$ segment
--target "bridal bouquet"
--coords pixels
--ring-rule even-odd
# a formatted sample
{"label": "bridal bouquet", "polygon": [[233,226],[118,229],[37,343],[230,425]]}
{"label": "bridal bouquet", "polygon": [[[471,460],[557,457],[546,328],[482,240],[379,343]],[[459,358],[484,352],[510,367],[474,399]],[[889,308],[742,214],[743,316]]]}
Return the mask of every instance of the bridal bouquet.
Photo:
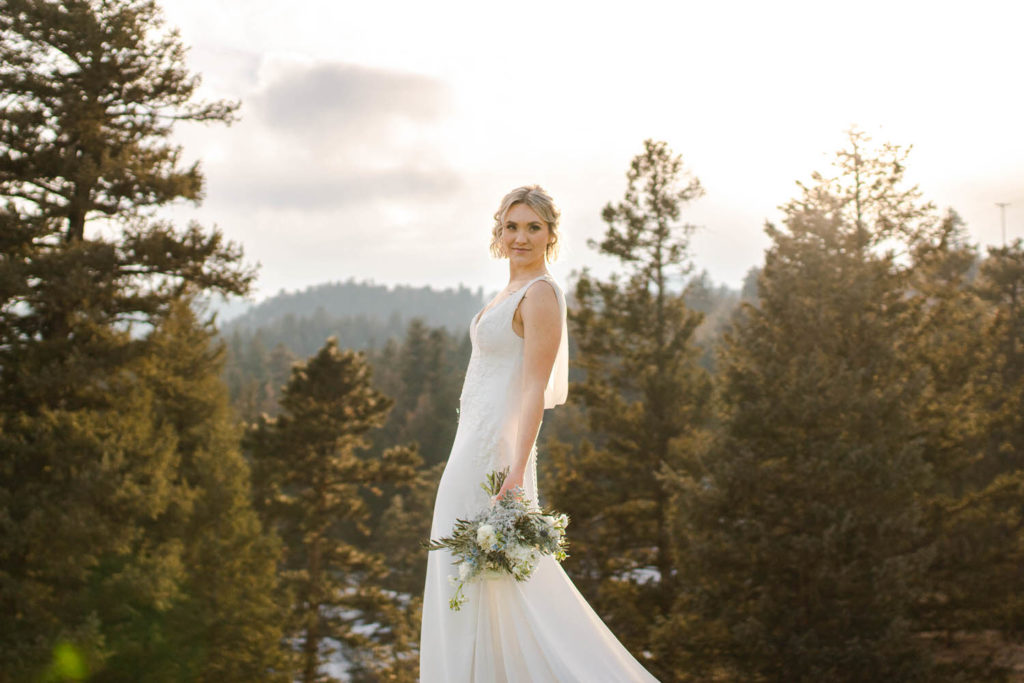
{"label": "bridal bouquet", "polygon": [[[421,544],[431,551],[448,547],[457,558],[458,576],[450,576],[450,582],[457,588],[449,603],[450,609],[458,611],[466,600],[462,590],[466,582],[512,575],[518,582],[529,579],[542,554],[552,554],[558,562],[567,558],[565,530],[569,520],[567,515],[549,511],[529,510],[529,499],[523,499],[521,486],[507,492],[489,507],[470,520],[457,519],[451,536]],[[507,466],[503,471],[490,471],[481,487],[493,497],[497,495],[508,474]]]}

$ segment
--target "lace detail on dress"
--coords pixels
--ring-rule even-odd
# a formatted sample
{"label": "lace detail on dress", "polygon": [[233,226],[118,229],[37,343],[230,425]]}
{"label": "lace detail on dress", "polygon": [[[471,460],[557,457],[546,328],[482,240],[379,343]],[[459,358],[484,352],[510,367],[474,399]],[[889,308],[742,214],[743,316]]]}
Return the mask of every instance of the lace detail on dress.
{"label": "lace detail on dress", "polygon": [[541,508],[539,499],[537,477],[537,447],[534,443],[529,461],[530,463],[525,479],[524,484],[528,497],[532,499],[531,509],[539,510]]}
{"label": "lace detail on dress", "polygon": [[506,392],[497,393],[494,386],[500,386],[508,371],[504,364],[492,362],[483,362],[480,355],[474,350],[468,367],[460,401],[459,421],[465,423],[465,428],[474,445],[473,457],[477,462],[490,464],[501,460],[500,449],[504,434],[502,419],[505,410]]}
{"label": "lace detail on dress", "polygon": [[[512,330],[512,321],[516,308],[532,283],[551,276],[541,275],[524,284],[519,290],[474,316],[470,324],[472,351],[460,399],[460,421],[466,420],[465,428],[472,439],[473,459],[481,465],[490,468],[508,460],[515,441],[520,391],[523,339]],[[512,423],[505,421],[511,415]]]}

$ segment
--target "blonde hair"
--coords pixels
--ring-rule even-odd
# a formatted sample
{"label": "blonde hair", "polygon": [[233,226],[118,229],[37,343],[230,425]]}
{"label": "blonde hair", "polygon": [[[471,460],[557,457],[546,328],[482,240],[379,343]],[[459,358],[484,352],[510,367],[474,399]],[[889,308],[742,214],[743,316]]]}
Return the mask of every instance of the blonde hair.
{"label": "blonde hair", "polygon": [[513,205],[520,203],[527,205],[538,214],[540,218],[548,224],[551,239],[545,249],[546,261],[551,262],[557,259],[559,248],[558,226],[561,213],[548,193],[540,186],[535,184],[518,187],[507,194],[502,200],[499,209],[494,215],[494,225],[492,229],[492,239],[490,245],[490,253],[496,258],[507,258],[507,254],[504,249],[501,242],[502,229],[506,215]]}

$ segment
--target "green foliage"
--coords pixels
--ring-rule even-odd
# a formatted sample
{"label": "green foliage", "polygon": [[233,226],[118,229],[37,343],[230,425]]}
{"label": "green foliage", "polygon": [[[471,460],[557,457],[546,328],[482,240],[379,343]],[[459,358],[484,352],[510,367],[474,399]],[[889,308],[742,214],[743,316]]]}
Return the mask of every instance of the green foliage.
{"label": "green foliage", "polygon": [[162,205],[177,198],[200,199],[203,180],[196,164],[186,169],[178,167],[180,149],[167,141],[177,120],[231,122],[238,103],[192,101],[200,78],[183,70],[185,51],[176,30],[163,31],[159,9],[153,0],[118,0],[110,3],[93,0],[1,0],[0,11],[0,89],[5,95],[4,116],[0,121],[0,193],[32,205],[39,215],[66,222],[66,241],[83,240],[86,218],[91,212],[117,218],[139,215],[146,207]]}
{"label": "green foliage", "polygon": [[683,444],[697,437],[705,417],[710,384],[705,371],[698,366],[699,352],[693,335],[704,317],[687,306],[684,294],[671,291],[671,278],[688,272],[688,236],[694,227],[679,223],[683,205],[704,193],[698,181],[683,171],[681,158],[672,154],[664,143],[647,140],[644,152],[633,159],[623,202],[606,205],[602,214],[608,226],[603,241],[590,245],[621,260],[628,271],[624,282],[616,272],[608,282],[600,282],[584,270],[575,287],[576,306],[569,314],[578,351],[576,366],[586,373],[583,382],[574,383],[569,395],[585,408],[590,430],[574,452],[549,442],[549,457],[558,476],[572,476],[571,484],[563,480],[550,490],[553,505],[575,519],[574,552],[565,567],[620,639],[636,653],[650,646],[652,624],[672,606],[678,587],[673,566],[675,553],[664,473],[689,467]]}
{"label": "green foliage", "polygon": [[[238,451],[238,435],[218,378],[221,360],[209,347],[209,336],[182,309],[190,294],[207,288],[244,294],[254,275],[238,267],[240,250],[193,224],[183,231],[150,218],[153,209],[177,198],[200,199],[202,178],[197,166],[179,167],[179,149],[168,141],[172,125],[178,120],[230,122],[235,104],[191,102],[198,79],[184,69],[184,49],[174,31],[164,31],[154,2],[0,0],[0,193],[6,200],[0,210],[0,523],[0,603],[0,680],[29,680],[36,676],[78,676],[84,667],[91,680],[271,680],[279,648],[273,594],[275,547],[263,534],[248,501],[248,470]],[[121,229],[115,237],[92,237],[84,229],[95,218]],[[137,334],[137,324],[147,325],[150,335]]]}
{"label": "green foliage", "polygon": [[[276,572],[281,549],[277,540],[265,533],[252,506],[249,464],[243,459],[240,447],[242,431],[231,410],[221,376],[225,352],[210,324],[199,325],[187,300],[174,305],[173,312],[150,337],[151,351],[136,371],[155,390],[160,420],[176,434],[180,460],[173,479],[178,492],[173,505],[146,530],[149,538],[183,539],[182,559],[185,575],[181,587],[182,597],[166,615],[160,657],[174,664],[175,677],[196,681],[235,681],[272,680],[287,664],[281,622],[287,606],[275,602],[278,578]],[[141,652],[128,670],[153,670],[154,652]]]}
{"label": "green foliage", "polygon": [[261,329],[251,336],[244,336],[236,329],[226,341],[229,352],[224,371],[224,380],[229,389],[233,405],[240,418],[247,423],[255,422],[263,413],[273,416],[278,413],[281,388],[286,384],[293,364],[298,360],[298,356],[282,342],[272,349],[266,349]]}
{"label": "green foliage", "polygon": [[[1019,239],[1005,247],[989,247],[989,256],[981,261],[963,242],[959,218],[950,213],[948,239],[918,251],[920,277],[914,286],[927,295],[927,310],[913,348],[915,361],[927,369],[932,382],[919,401],[918,414],[940,482],[928,499],[931,525],[939,553],[931,571],[930,595],[919,607],[920,618],[929,632],[942,635],[942,642],[954,649],[984,634],[997,634],[1009,642],[1018,642],[1024,626],[1024,588],[1020,571],[1024,558],[1024,535],[1020,504],[1024,481],[1024,384],[1021,373],[1024,279],[1024,243]],[[955,669],[972,666],[979,676],[995,677],[998,673],[988,661],[976,656],[953,660]]]}
{"label": "green foliage", "polygon": [[[394,375],[391,394],[396,397],[396,405],[380,434],[387,445],[415,440],[419,443],[420,453],[427,465],[434,465],[447,459],[458,423],[457,409],[462,379],[465,371],[464,350],[456,345],[458,338],[453,338],[442,328],[427,328],[422,318],[415,318],[410,322],[400,348],[372,354],[372,362],[385,373]],[[385,353],[393,353],[392,358],[387,358]]]}
{"label": "green foliage", "polygon": [[[272,416],[279,412],[280,387],[287,381],[291,365],[304,354],[314,337],[319,340],[335,335],[343,347],[363,350],[374,368],[381,389],[397,400],[385,426],[374,435],[374,446],[378,447],[415,440],[419,442],[421,454],[429,465],[439,463],[447,457],[457,422],[456,410],[462,375],[469,352],[467,331],[453,335],[445,328],[427,326],[426,316],[416,316],[399,328],[396,310],[380,309],[380,318],[361,316],[327,319],[321,308],[312,317],[281,310],[279,301],[275,306],[282,317],[276,324],[251,330],[242,325],[230,324],[222,331],[231,350],[224,375],[235,407],[245,421],[255,421],[262,412]],[[348,294],[378,300],[372,290],[364,292],[347,288]]]}
{"label": "green foliage", "polygon": [[176,491],[170,483],[177,461],[175,435],[158,422],[153,393],[123,372],[101,378],[107,405],[69,408],[32,406],[33,410],[3,411],[0,429],[0,453],[4,453],[0,493],[2,504],[2,549],[0,631],[0,668],[15,680],[26,678],[49,658],[50,647],[63,638],[88,651],[99,666],[111,653],[119,638],[107,630],[115,624],[126,626],[150,610],[166,610],[178,596],[183,573],[181,539],[148,538],[143,521],[163,514],[173,503]]}
{"label": "green foliage", "polygon": [[702,353],[698,364],[710,373],[714,373],[715,351],[741,298],[739,294],[725,285],[714,286],[707,269],[691,278],[684,290],[684,299],[688,308],[703,314],[702,320],[694,333],[693,340]]}
{"label": "green foliage", "polygon": [[[383,586],[389,570],[384,556],[366,549],[373,527],[370,503],[382,494],[381,486],[388,484],[402,488],[416,486],[421,459],[413,448],[395,446],[378,455],[366,453],[369,431],[381,426],[394,402],[371,386],[371,371],[363,353],[339,349],[334,337],[308,362],[295,365],[281,400],[282,413],[274,419],[263,415],[248,435],[248,443],[254,465],[257,501],[265,519],[283,539],[286,550],[282,572],[293,610],[287,631],[302,641],[301,680],[313,682],[327,679],[319,671],[322,657],[330,653],[324,641],[329,638],[344,645],[363,669],[379,672],[393,669],[396,662],[403,662],[414,642],[400,597]],[[357,627],[357,622],[378,623],[388,627],[368,634]]]}
{"label": "green foliage", "polygon": [[702,452],[703,471],[675,478],[679,527],[685,539],[678,560],[684,586],[677,612],[662,634],[684,637],[676,664],[695,677],[713,672],[737,680],[922,680],[928,665],[913,637],[912,609],[926,592],[926,572],[933,555],[920,497],[930,488],[931,472],[912,412],[925,380],[917,369],[907,363],[902,351],[916,329],[917,309],[906,297],[907,270],[899,266],[891,249],[880,255],[877,248],[896,236],[913,244],[934,227],[927,205],[919,204],[916,190],[901,187],[904,151],[888,145],[872,153],[862,132],[849,131],[850,147],[838,154],[836,177],[814,176],[816,183],[784,207],[786,232],[766,224],[773,242],[758,280],[759,306],[744,304],[733,331],[725,335],[717,396],[721,428]]}
{"label": "green foliage", "polygon": [[[104,338],[103,328],[155,322],[184,292],[213,288],[232,293],[246,293],[255,273],[237,267],[241,252],[216,230],[206,233],[196,223],[183,230],[149,218],[145,210],[181,198],[199,200],[202,178],[197,166],[178,168],[179,148],[167,142],[176,120],[232,122],[235,104],[190,102],[199,79],[184,70],[184,50],[175,31],[163,31],[155,3],[149,0],[51,2],[47,0],[0,0],[0,89],[5,95],[0,123],[0,194],[9,200],[0,210],[0,243],[9,257],[0,264],[1,332],[42,367],[51,368],[45,393],[57,393],[73,362],[82,364],[86,373],[104,363],[121,364],[131,352],[128,344],[110,345]],[[115,240],[86,236],[85,224],[98,216],[122,226],[124,232]],[[26,386],[15,386],[12,401],[34,403],[40,396],[25,395]]]}
{"label": "green foliage", "polygon": [[107,404],[72,410],[40,407],[37,414],[5,412],[2,432],[4,525],[4,613],[0,626],[10,647],[0,652],[5,671],[24,672],[40,666],[56,638],[67,638],[75,647],[93,651],[98,680],[131,680],[135,671],[146,670],[152,680],[263,680],[277,663],[279,638],[273,594],[276,547],[265,538],[249,504],[248,469],[237,448],[238,436],[219,377],[220,354],[209,351],[209,333],[197,329],[183,302],[149,340],[147,352],[101,383]]}

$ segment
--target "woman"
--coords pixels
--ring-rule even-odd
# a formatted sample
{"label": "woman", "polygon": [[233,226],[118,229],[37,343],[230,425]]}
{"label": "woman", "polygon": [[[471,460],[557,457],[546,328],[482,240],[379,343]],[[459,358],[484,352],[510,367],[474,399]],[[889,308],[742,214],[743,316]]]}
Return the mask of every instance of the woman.
{"label": "woman", "polygon": [[[494,219],[491,254],[509,259],[509,285],[471,319],[469,328],[472,350],[460,399],[458,428],[435,501],[431,538],[449,535],[457,518],[469,518],[492,502],[481,485],[488,470],[510,468],[501,492],[522,485],[523,495],[537,505],[536,442],[544,410],[565,402],[568,384],[568,342],[565,297],[544,263],[557,255],[559,211],[548,194],[537,185],[519,187],[504,197]],[[421,683],[507,683],[656,681],[602,623],[553,556],[543,555],[532,576],[524,583],[508,577],[465,584],[463,592],[468,601],[458,612],[448,608],[453,587],[448,578],[457,574],[450,551],[443,549],[428,552],[420,646]]]}

